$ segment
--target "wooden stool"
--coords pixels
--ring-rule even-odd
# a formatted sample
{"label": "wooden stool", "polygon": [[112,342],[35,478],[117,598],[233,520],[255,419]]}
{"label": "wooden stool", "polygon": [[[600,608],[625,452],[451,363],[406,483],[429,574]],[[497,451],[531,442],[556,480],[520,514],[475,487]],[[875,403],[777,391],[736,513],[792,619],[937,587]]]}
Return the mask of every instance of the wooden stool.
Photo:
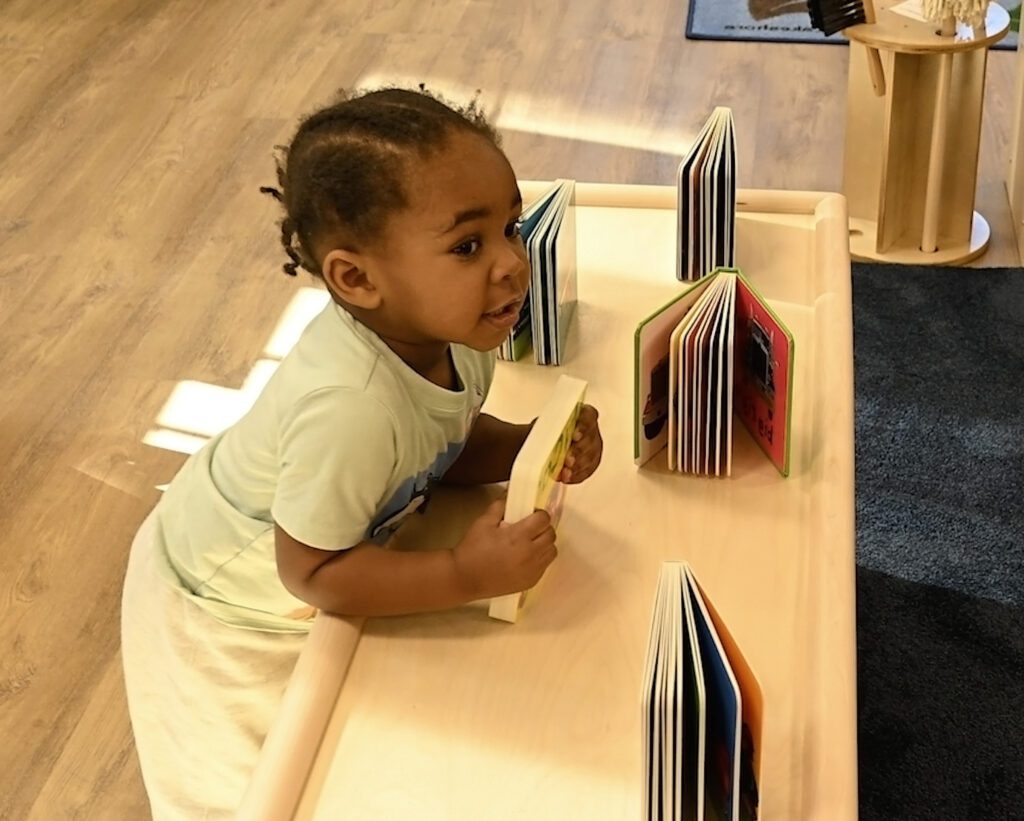
{"label": "wooden stool", "polygon": [[[959,25],[954,36],[940,34],[939,24],[917,20],[891,11],[897,0],[876,0],[877,23],[853,26],[843,32],[851,39],[843,190],[849,202],[851,255],[858,259],[910,264],[950,265],[966,262],[985,253],[991,232],[984,218],[974,210],[983,96],[988,46],[1002,38],[1010,27],[1007,10],[992,2],[983,29]],[[881,52],[886,86],[884,98],[873,94],[867,64],[867,46]]]}

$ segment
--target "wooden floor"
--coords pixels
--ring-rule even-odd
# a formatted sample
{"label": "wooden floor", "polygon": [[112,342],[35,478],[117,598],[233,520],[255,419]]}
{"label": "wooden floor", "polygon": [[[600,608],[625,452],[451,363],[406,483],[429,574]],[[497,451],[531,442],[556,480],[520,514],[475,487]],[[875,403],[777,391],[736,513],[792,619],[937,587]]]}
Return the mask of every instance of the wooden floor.
{"label": "wooden floor", "polygon": [[[272,146],[288,139],[297,119],[344,86],[422,82],[457,99],[475,92],[504,132],[506,149],[520,177],[670,184],[681,153],[714,104],[731,106],[737,122],[742,187],[840,190],[847,49],[822,46],[696,42],[683,39],[685,0],[502,3],[495,0],[208,1],[91,0],[87,3],[9,0],[0,9],[0,375],[0,533],[0,819],[142,818],[146,807],[122,694],[118,630],[119,593],[130,537],[184,457],[142,442],[180,382],[236,389],[245,385],[283,311],[302,284],[280,274],[275,205],[256,190],[273,180]],[[994,243],[980,265],[1017,265],[1003,183],[1011,123],[1015,57],[1005,51],[991,55],[977,207],[992,224]],[[211,424],[213,388],[198,385],[196,434]]]}

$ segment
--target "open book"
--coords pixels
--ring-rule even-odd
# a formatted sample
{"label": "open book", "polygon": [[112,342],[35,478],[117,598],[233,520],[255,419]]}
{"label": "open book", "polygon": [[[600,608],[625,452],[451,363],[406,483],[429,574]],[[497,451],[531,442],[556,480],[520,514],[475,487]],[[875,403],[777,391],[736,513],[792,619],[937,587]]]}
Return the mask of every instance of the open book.
{"label": "open book", "polygon": [[[546,509],[550,514],[553,526],[557,528],[565,493],[565,485],[557,481],[570,446],[580,409],[583,403],[587,385],[585,381],[564,374],[559,377],[553,392],[523,445],[513,465],[509,481],[504,520],[507,524],[517,522],[539,509]],[[493,598],[490,603],[489,615],[493,618],[515,623],[526,595],[526,591]]]}
{"label": "open book", "polygon": [[730,108],[716,107],[677,169],[678,198],[677,253],[677,278],[681,280],[697,280],[718,267],[731,267],[735,265],[736,159],[734,122]]}
{"label": "open book", "polygon": [[686,563],[664,562],[660,571],[651,622],[642,689],[642,738],[644,774],[643,817],[649,821],[717,820],[752,821],[759,815],[760,747],[763,704],[760,686],[722,620]]}
{"label": "open book", "polygon": [[634,430],[634,461],[639,466],[668,446],[668,469],[700,475],[731,476],[734,411],[762,450],[785,477],[789,470],[794,351],[793,336],[749,281],[737,269],[718,269],[683,292],[637,325],[634,341],[635,389]]}
{"label": "open book", "polygon": [[532,345],[536,364],[559,365],[563,362],[569,328],[574,316],[577,298],[576,232],[575,227],[575,181],[560,179],[525,209],[521,218],[521,230],[532,272],[528,304],[524,306],[515,326],[499,349],[499,358],[511,361],[521,360]]}

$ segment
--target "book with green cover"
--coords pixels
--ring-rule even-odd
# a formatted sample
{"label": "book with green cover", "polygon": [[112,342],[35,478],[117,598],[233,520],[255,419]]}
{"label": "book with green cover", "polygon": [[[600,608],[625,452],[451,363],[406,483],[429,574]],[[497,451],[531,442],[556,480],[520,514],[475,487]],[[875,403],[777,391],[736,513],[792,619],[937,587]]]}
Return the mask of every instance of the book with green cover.
{"label": "book with green cover", "polygon": [[638,324],[634,338],[634,462],[641,466],[667,446],[669,469],[698,475],[731,476],[734,413],[783,476],[789,475],[795,343],[792,334],[762,296],[738,269],[721,268],[689,287]]}

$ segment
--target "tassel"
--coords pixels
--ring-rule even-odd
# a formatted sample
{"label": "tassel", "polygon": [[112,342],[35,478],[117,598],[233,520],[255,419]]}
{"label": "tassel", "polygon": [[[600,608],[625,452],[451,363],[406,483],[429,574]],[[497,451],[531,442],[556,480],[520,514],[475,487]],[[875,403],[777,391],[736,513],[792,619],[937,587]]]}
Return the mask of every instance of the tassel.
{"label": "tassel", "polygon": [[951,17],[972,27],[978,27],[983,26],[986,18],[989,0],[923,0],[922,4],[924,17],[935,22],[941,22]]}

